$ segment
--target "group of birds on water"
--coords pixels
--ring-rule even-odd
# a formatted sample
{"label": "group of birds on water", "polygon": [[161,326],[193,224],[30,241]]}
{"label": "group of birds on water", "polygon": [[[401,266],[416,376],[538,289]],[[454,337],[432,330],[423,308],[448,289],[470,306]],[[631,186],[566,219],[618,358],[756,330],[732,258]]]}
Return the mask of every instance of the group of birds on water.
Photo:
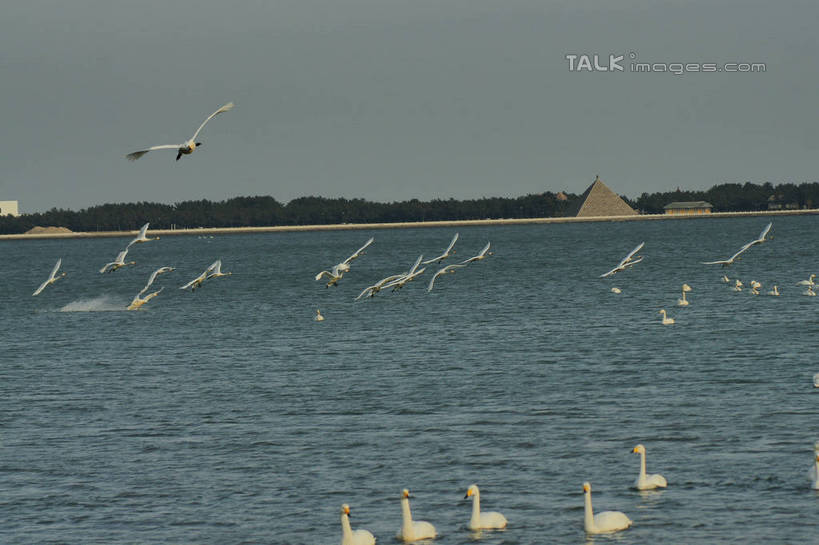
{"label": "group of birds on water", "polygon": [[[136,237],[129,242],[124,250],[120,251],[114,261],[107,263],[98,271],[102,274],[111,273],[125,267],[135,265],[135,261],[124,261],[132,245],[157,240],[161,237],[148,238],[147,233],[149,222],[141,227]],[[158,276],[176,270],[173,266],[162,266],[151,273],[145,286],[136,294],[131,302],[125,309],[130,310],[137,310],[164,290],[164,286],[158,290],[145,294],[154,283]],[[179,288],[193,291],[202,286],[205,281],[215,278],[232,275],[232,272],[221,272],[222,260],[216,260],[198,276]],[[61,257],[52,270],[48,278],[33,292],[33,296],[39,295],[47,286],[52,285],[58,280],[66,276],[66,272],[58,273],[62,263]]]}
{"label": "group of birds on water", "polygon": [[[772,227],[772,222],[769,222],[756,238],[745,244],[731,256],[725,259],[703,262],[704,265],[720,265],[726,268],[739,260],[744,253],[754,246],[771,240],[770,232]],[[619,272],[629,269],[643,260],[643,256],[635,255],[643,248],[645,243],[641,242],[619,262],[617,266],[602,274],[600,278],[610,277]],[[808,296],[816,296],[814,279],[817,275],[812,273],[808,279],[799,281],[796,285],[806,287],[802,294]],[[690,305],[686,295],[694,289],[685,282],[681,288],[681,296],[677,301],[677,306],[684,307]],[[743,290],[744,284],[738,279],[732,280],[723,274],[722,281],[732,285],[732,290],[739,292]],[[755,280],[748,282],[749,292],[754,295],[759,295],[763,284]],[[660,309],[658,313],[662,315],[661,324],[666,325],[671,325],[675,323],[675,319],[670,317],[665,309]],[[780,296],[779,286],[774,284],[766,294],[770,296]],[[618,294],[622,293],[621,288],[612,287],[611,292]]]}
{"label": "group of birds on water", "polygon": [[[607,534],[629,529],[634,522],[624,513],[619,511],[605,511],[594,513],[591,496],[592,489],[590,482],[584,482],[582,488],[584,495],[584,529],[587,534]],[[405,488],[401,494],[402,523],[396,535],[396,539],[406,542],[433,539],[438,535],[435,526],[428,521],[413,520],[409,502],[410,492]],[[468,487],[464,499],[472,498],[471,515],[466,527],[473,531],[506,529],[508,522],[502,513],[494,511],[486,512],[480,510],[480,491],[475,483]],[[640,456],[640,465],[638,475],[631,487],[641,491],[653,490],[668,487],[667,479],[662,474],[648,474],[646,468],[646,447],[638,443],[631,452]],[[373,545],[376,541],[375,535],[365,529],[352,529],[349,518],[351,513],[349,505],[345,503],[341,507],[342,545]],[[814,445],[814,462],[810,470],[812,489],[819,490],[819,440]]]}
{"label": "group of birds on water", "polygon": [[[440,255],[424,261],[422,253],[408,270],[388,276],[363,289],[355,299],[357,301],[365,297],[373,297],[383,290],[390,289],[394,292],[399,290],[409,283],[422,275],[426,270],[425,265],[437,264],[454,255],[457,252],[453,249],[459,237],[459,233],[455,233],[446,249]],[[337,287],[344,274],[350,271],[351,263],[366,253],[367,248],[375,241],[372,236],[365,244],[344,260],[327,270],[320,271],[314,278],[318,281],[327,278],[326,287]],[[487,242],[479,253],[458,263],[446,265],[434,273],[427,286],[427,292],[431,292],[437,279],[444,275],[455,273],[457,269],[461,269],[474,262],[480,261],[493,254],[490,250],[491,243]],[[324,319],[319,308],[315,318],[317,322]]]}

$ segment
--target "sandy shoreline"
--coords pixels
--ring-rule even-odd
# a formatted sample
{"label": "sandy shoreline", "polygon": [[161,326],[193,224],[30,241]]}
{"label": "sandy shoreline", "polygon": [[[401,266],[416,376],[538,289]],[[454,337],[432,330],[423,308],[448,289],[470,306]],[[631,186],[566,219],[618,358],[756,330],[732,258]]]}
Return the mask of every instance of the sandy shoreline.
{"label": "sandy shoreline", "polygon": [[[284,232],[335,230],[385,229],[404,228],[495,226],[531,224],[551,224],[585,222],[629,221],[684,220],[703,220],[713,218],[748,217],[753,216],[811,215],[819,214],[819,208],[806,210],[789,210],[742,212],[721,212],[704,215],[644,215],[589,217],[530,218],[510,219],[459,220],[437,221],[352,224],[340,224],[289,226],[218,228],[168,229],[149,229],[149,235],[158,236],[189,236]],[[135,236],[138,230],[125,231],[73,232],[0,235],[0,240],[33,240],[38,239],[126,237]]]}

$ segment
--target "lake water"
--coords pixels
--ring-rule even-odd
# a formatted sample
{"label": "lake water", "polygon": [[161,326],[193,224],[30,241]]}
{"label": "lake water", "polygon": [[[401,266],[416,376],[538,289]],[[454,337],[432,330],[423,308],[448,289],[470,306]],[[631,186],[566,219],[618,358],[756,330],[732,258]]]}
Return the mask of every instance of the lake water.
{"label": "lake water", "polygon": [[[135,265],[104,276],[97,272],[129,239],[3,241],[0,247],[0,541],[5,544],[301,544],[340,543],[339,505],[351,504],[353,528],[368,528],[381,543],[392,543],[401,523],[400,490],[411,490],[413,515],[437,526],[440,544],[645,543],[818,543],[819,493],[809,488],[814,442],[819,440],[819,393],[811,379],[818,369],[819,298],[803,296],[795,283],[818,271],[815,216],[774,217],[771,241],[752,248],[728,270],[699,263],[727,257],[758,234],[770,219],[759,217],[682,221],[598,223],[458,228],[457,259],[470,257],[491,240],[494,255],[438,280],[431,294],[425,289],[434,267],[401,291],[354,302],[361,289],[381,278],[408,269],[420,253],[430,257],[442,252],[457,229],[442,228],[169,237],[130,248]],[[635,522],[631,529],[609,537],[584,535],[582,482],[591,481],[595,510],[622,510]],[[465,528],[472,505],[462,498],[471,482],[480,485],[483,510],[501,510],[510,521],[507,530],[473,535]],[[641,493],[631,489],[640,461],[631,450],[638,442],[646,445],[648,470],[666,476],[668,489]],[[314,280],[315,274],[346,258],[372,235],[376,240],[334,289]],[[178,269],[156,279],[163,292],[135,313],[123,310],[154,269],[168,264]],[[177,289],[219,258],[232,276],[212,280],[193,293]],[[597,278],[643,240],[645,261],[609,279]],[[36,297],[30,296],[61,256],[68,275]],[[762,295],[731,291],[721,274],[763,284]],[[676,307],[682,283],[691,285],[688,307]],[[673,326],[661,326],[660,307],[677,320]],[[782,296],[764,295],[775,282]],[[327,319],[312,320],[318,308]]]}

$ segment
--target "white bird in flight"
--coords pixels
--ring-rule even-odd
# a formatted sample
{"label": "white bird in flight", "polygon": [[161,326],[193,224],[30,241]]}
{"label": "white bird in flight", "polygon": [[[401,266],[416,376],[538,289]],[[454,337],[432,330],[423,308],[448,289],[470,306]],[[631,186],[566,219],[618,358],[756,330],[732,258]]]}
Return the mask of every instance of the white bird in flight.
{"label": "white bird in flight", "polygon": [[332,267],[332,270],[324,270],[317,274],[315,278],[316,282],[326,275],[330,279],[326,286],[337,286],[338,281],[343,277],[343,273],[350,271],[350,263],[365,253],[366,248],[373,243],[374,239],[372,236],[365,244],[345,260]]}
{"label": "white bird in flight", "polygon": [[733,255],[727,259],[708,262],[702,262],[702,264],[719,264],[725,267],[733,264],[739,256],[753,246],[770,240],[770,238],[766,238],[772,226],[772,222],[768,223],[757,238],[745,244]]}
{"label": "white bird in flight", "polygon": [[148,281],[141,291],[137,295],[142,295],[153,283],[158,276],[165,273],[174,271],[175,269],[174,267],[163,266],[153,272],[150,276]]}
{"label": "white bird in flight", "polygon": [[47,286],[55,283],[59,279],[65,277],[68,273],[64,272],[57,277],[57,273],[61,265],[61,257],[56,263],[50,274],[48,279],[43,282],[33,293],[32,296],[36,296],[40,294]]}
{"label": "white bird in flight", "polygon": [[120,268],[131,265],[135,265],[135,261],[125,262],[125,258],[128,252],[127,248],[119,253],[114,261],[106,264],[103,268],[100,269],[100,273],[110,272],[114,272]]}
{"label": "white bird in flight", "polygon": [[372,297],[381,290],[384,285],[388,283],[403,277],[406,274],[395,274],[380,280],[373,285],[366,288],[357,296],[355,300],[358,300],[366,295]]}
{"label": "white bird in flight", "polygon": [[216,269],[217,265],[222,263],[218,260],[212,264],[202,273],[191,281],[179,288],[183,290],[189,288],[193,291],[202,286],[202,285],[209,277],[208,275]]}
{"label": "white bird in flight", "polygon": [[381,286],[381,290],[392,287],[394,292],[401,289],[405,284],[413,280],[424,272],[426,268],[418,268],[424,256],[420,255],[408,272],[398,278],[387,283]]}
{"label": "white bird in flight", "polygon": [[424,266],[432,263],[439,262],[456,253],[453,249],[454,245],[458,239],[460,233],[455,233],[449,245],[446,249],[443,254],[429,260],[421,262]]}
{"label": "white bird in flight", "polygon": [[196,142],[196,138],[205,125],[214,117],[219,114],[231,110],[234,106],[234,102],[229,102],[210,115],[199,127],[190,139],[181,144],[174,144],[154,146],[146,149],[130,153],[125,157],[129,160],[133,161],[141,157],[150,151],[165,149],[177,149],[177,154],[176,161],[178,161],[182,155],[186,155],[190,154],[198,147],[203,144],[200,142]]}
{"label": "white bird in flight", "polygon": [[488,251],[490,247],[489,241],[484,248],[480,251],[478,255],[474,256],[463,261],[460,263],[465,265],[471,263],[475,261],[483,260],[488,255],[492,255],[492,252]]}
{"label": "white bird in flight", "polygon": [[618,265],[609,271],[601,275],[600,278],[611,276],[630,267],[643,260],[642,256],[633,257],[635,254],[642,249],[645,243],[641,242],[618,263]]}
{"label": "white bird in flight", "polygon": [[461,268],[466,267],[466,265],[460,264],[450,264],[438,270],[434,275],[430,281],[427,290],[429,292],[433,289],[434,283],[437,278],[445,274],[453,274],[457,268]]}
{"label": "white bird in flight", "polygon": [[128,247],[136,243],[141,243],[148,242],[153,240],[157,240],[161,237],[149,238],[146,235],[149,225],[149,223],[145,223],[141,228],[137,236],[132,240],[131,240],[127,246]]}
{"label": "white bird in flight", "polygon": [[210,280],[212,278],[219,277],[228,276],[232,275],[232,272],[222,272],[221,269],[222,264],[221,260],[216,260],[209,268],[209,272],[206,277],[206,280]]}
{"label": "white bird in flight", "polygon": [[140,297],[145,290],[139,292],[133,299],[131,303],[128,305],[127,310],[134,310],[138,309],[153,298],[157,296],[160,292],[164,290],[164,286],[158,290],[149,294],[144,297]]}

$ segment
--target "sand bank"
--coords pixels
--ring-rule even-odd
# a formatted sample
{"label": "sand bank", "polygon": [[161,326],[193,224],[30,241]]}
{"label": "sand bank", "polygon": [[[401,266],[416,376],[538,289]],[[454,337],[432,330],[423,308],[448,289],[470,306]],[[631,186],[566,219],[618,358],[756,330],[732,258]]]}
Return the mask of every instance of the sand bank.
{"label": "sand bank", "polygon": [[[703,215],[635,215],[623,216],[534,218],[465,220],[381,223],[286,226],[218,228],[168,229],[149,229],[149,236],[192,236],[305,231],[413,228],[491,226],[534,224],[552,224],[586,222],[637,221],[680,220],[705,220],[713,218],[726,218],[737,217],[803,215],[819,214],[819,208],[805,210],[790,210],[743,212],[721,212]],[[65,238],[134,237],[139,231],[64,232],[50,232],[31,234],[0,235],[0,240],[24,240]]]}

